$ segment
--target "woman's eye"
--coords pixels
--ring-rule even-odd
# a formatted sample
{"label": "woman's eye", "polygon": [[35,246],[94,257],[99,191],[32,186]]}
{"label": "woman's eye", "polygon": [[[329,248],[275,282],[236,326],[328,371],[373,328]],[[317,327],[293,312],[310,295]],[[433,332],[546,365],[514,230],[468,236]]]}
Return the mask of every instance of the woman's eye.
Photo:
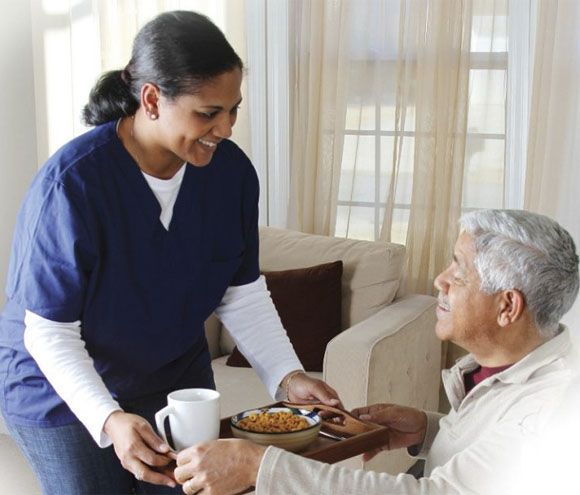
{"label": "woman's eye", "polygon": [[238,110],[239,112],[240,107],[239,105],[231,109],[230,113],[233,114],[237,114]]}
{"label": "woman's eye", "polygon": [[217,112],[198,112],[198,115],[203,118],[209,120],[214,118]]}

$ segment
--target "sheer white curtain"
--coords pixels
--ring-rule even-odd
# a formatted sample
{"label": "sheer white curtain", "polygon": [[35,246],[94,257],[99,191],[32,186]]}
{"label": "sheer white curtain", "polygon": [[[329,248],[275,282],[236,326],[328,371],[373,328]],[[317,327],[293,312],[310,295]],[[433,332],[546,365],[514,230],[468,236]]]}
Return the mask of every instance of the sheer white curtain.
{"label": "sheer white curtain", "polygon": [[[411,0],[323,1],[302,1],[300,15],[295,18],[296,51],[295,56],[292,153],[291,226],[307,232],[373,240],[380,239],[407,244],[407,290],[432,294],[434,277],[449,263],[458,231],[457,220],[465,209],[503,207],[505,162],[505,112],[507,69],[507,0]],[[445,358],[449,364],[461,351],[452,345]]]}
{"label": "sheer white curtain", "polygon": [[292,161],[291,226],[303,231],[363,239],[382,239],[407,244],[409,256],[409,289],[430,294],[434,276],[448,263],[457,232],[457,221],[463,209],[503,206],[507,48],[506,20],[508,3],[504,0],[357,0],[297,2],[293,30],[294,44]]}
{"label": "sheer white curtain", "polygon": [[301,0],[294,3],[295,16],[291,21],[290,31],[293,35],[292,54],[294,80],[290,83],[292,100],[291,167],[290,198],[288,214],[290,227],[306,232],[328,235],[334,235],[337,193],[340,176],[346,99],[345,94],[345,73],[348,69],[349,34],[353,3],[349,1]]}
{"label": "sheer white curtain", "polygon": [[[409,225],[406,242],[409,256],[407,275],[409,287],[413,292],[431,293],[434,278],[449,261],[457,234],[457,221],[461,213],[468,106],[468,90],[470,63],[470,44],[472,13],[472,1],[449,1],[446,9],[438,8],[435,2],[411,2],[406,5],[401,17],[399,43],[400,52],[397,88],[401,111],[397,112],[393,168],[400,166],[398,158],[405,139],[403,131],[405,100],[412,83],[414,89],[415,107],[413,186],[410,201]],[[394,199],[389,194],[383,230],[385,239],[390,237]]]}
{"label": "sheer white curtain", "polygon": [[[576,0],[539,0],[538,8],[532,89],[532,98],[528,146],[528,159],[525,190],[525,208],[548,215],[557,220],[573,235],[578,252],[580,248],[580,99],[580,3]],[[580,329],[580,303],[578,299],[572,310],[563,319],[574,330]]]}

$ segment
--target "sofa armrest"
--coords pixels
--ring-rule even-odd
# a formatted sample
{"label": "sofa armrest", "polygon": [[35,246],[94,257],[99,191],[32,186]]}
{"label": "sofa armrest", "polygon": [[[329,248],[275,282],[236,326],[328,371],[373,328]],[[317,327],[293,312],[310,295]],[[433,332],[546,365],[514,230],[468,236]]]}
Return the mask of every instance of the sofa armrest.
{"label": "sofa armrest", "polygon": [[220,343],[222,337],[222,333],[223,327],[221,322],[213,312],[205,322],[205,333],[208,344],[208,346],[212,360],[221,357],[224,353],[221,348]]}
{"label": "sofa armrest", "polygon": [[429,296],[413,295],[398,299],[372,316],[337,335],[327,346],[324,361],[324,379],[337,390],[347,409],[375,403],[388,402],[436,411],[438,406],[441,344],[434,331],[436,320],[435,308],[437,299]]}

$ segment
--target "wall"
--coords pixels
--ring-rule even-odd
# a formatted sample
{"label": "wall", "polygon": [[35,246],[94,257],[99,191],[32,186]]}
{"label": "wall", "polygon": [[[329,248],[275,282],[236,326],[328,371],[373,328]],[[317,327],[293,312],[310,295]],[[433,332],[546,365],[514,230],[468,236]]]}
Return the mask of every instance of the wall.
{"label": "wall", "polygon": [[[0,297],[0,306],[4,306],[5,298],[4,291],[12,234],[18,209],[28,185],[37,169],[35,113],[34,108],[33,58],[32,49],[30,2],[21,0],[3,0],[0,21],[0,85],[2,89],[2,105],[0,105],[0,188],[0,285],[2,289]],[[0,434],[4,431],[4,426],[0,420]]]}

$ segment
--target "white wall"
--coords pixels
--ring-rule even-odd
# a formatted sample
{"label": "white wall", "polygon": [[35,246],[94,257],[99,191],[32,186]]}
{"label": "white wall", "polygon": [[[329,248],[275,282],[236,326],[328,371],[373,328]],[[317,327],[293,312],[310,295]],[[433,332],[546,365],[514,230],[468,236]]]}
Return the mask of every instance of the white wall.
{"label": "white wall", "polygon": [[[5,300],[4,290],[13,230],[18,209],[27,188],[37,169],[36,140],[34,101],[33,63],[30,6],[29,1],[17,0],[3,0],[0,21],[0,89],[2,96],[0,108],[0,285],[1,289],[0,306],[3,307]],[[0,434],[4,427],[0,419]]]}
{"label": "white wall", "polygon": [[[0,26],[0,86],[3,96],[0,108],[0,151],[2,159],[0,161],[0,284],[4,289],[13,228],[20,203],[31,180],[37,169],[36,140],[31,24],[29,3],[21,0],[4,0]],[[2,289],[2,305],[5,296]]]}

